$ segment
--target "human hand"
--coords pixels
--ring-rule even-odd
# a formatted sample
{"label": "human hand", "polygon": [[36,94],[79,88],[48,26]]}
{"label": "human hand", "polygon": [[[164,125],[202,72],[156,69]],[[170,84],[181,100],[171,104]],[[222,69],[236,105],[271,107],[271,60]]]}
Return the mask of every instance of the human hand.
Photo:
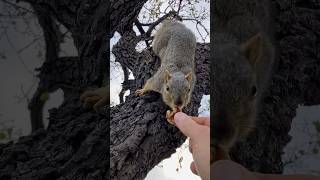
{"label": "human hand", "polygon": [[204,180],[209,180],[210,178],[210,121],[210,117],[192,117],[185,114],[181,112],[175,113],[174,120],[175,124],[183,134],[190,138],[189,141],[189,149],[193,156],[194,162],[191,163],[190,167],[192,172],[200,176]]}
{"label": "human hand", "polygon": [[211,166],[211,178],[214,179],[233,180],[258,180],[256,176],[241,165],[237,163],[230,160],[221,160],[214,162]]}

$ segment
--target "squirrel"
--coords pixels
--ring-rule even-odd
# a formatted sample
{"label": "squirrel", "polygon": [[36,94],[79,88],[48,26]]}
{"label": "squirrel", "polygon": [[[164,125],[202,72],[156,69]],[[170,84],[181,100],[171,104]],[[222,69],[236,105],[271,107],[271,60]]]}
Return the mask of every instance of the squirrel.
{"label": "squirrel", "polygon": [[108,105],[110,97],[109,83],[107,81],[107,76],[104,76],[102,82],[102,86],[97,88],[89,87],[81,90],[83,91],[80,96],[80,101],[82,102],[83,108],[87,109],[91,109],[92,108],[97,112],[103,112],[105,106]]}
{"label": "squirrel", "polygon": [[196,45],[196,38],[192,31],[187,28],[184,24],[175,20],[165,20],[159,29],[156,33],[152,45],[153,52],[161,59],[161,66],[157,71],[145,84],[142,89],[138,89],[134,94],[141,96],[150,91],[155,91],[161,94],[164,103],[170,107],[172,111],[167,110],[166,117],[169,123],[174,124],[173,119],[174,114],[182,110],[190,101],[190,97],[193,91],[195,85],[196,79],[194,67],[194,61]]}
{"label": "squirrel", "polygon": [[217,160],[224,159],[230,159],[229,152],[234,145],[238,142],[246,139],[249,134],[255,127],[255,123],[263,95],[264,91],[268,86],[269,77],[272,72],[272,68],[274,63],[275,50],[273,41],[273,37],[271,29],[272,25],[272,21],[270,13],[270,6],[268,0],[215,0],[213,8],[213,24],[214,30],[212,34],[214,39],[212,46],[214,52],[212,58],[211,65],[213,73],[211,77],[213,104],[211,120],[211,163]]}
{"label": "squirrel", "polygon": [[109,86],[103,86],[99,88],[90,88],[85,91],[81,94],[80,99],[83,104],[83,107],[87,109],[93,108],[96,112],[102,112],[104,107],[109,101],[110,96],[109,93]]}

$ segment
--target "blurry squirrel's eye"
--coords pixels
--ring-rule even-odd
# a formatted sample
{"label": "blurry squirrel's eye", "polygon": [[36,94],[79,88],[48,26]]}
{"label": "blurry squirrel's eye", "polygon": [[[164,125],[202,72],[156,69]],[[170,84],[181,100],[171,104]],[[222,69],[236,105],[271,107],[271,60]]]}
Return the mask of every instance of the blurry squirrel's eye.
{"label": "blurry squirrel's eye", "polygon": [[169,87],[167,85],[166,90],[169,91]]}
{"label": "blurry squirrel's eye", "polygon": [[251,94],[249,94],[253,97],[255,97],[257,93],[257,89],[256,86],[253,86],[251,89]]}
{"label": "blurry squirrel's eye", "polygon": [[191,89],[189,87],[188,91],[189,93]]}

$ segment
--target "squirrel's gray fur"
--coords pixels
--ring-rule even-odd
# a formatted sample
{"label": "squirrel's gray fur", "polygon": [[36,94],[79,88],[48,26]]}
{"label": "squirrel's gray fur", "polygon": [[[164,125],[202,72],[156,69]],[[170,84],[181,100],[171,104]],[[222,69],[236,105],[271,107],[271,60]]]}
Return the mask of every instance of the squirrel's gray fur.
{"label": "squirrel's gray fur", "polygon": [[161,60],[161,65],[157,72],[146,82],[143,89],[138,90],[136,94],[142,95],[146,92],[151,90],[156,91],[162,94],[162,97],[165,103],[173,109],[178,107],[180,110],[188,104],[195,84],[196,78],[194,71],[194,60],[196,44],[196,39],[192,31],[187,28],[181,23],[176,20],[165,20],[162,24],[159,30],[155,34],[152,46],[153,50],[157,56],[159,56]]}

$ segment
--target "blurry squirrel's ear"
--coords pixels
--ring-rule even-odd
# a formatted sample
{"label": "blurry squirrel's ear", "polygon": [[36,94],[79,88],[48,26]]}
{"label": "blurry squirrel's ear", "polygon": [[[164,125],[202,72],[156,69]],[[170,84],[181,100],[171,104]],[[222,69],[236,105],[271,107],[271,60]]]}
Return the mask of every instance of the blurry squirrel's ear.
{"label": "blurry squirrel's ear", "polygon": [[250,64],[254,66],[257,62],[261,56],[262,50],[262,40],[261,35],[262,34],[258,33],[257,34],[250,38],[249,40],[242,44],[241,45],[240,49],[242,53],[246,56]]}
{"label": "blurry squirrel's ear", "polygon": [[165,80],[166,84],[171,78],[171,75],[169,71],[167,69],[165,72]]}
{"label": "blurry squirrel's ear", "polygon": [[192,71],[190,71],[186,76],[185,74],[185,78],[190,82],[192,81]]}

